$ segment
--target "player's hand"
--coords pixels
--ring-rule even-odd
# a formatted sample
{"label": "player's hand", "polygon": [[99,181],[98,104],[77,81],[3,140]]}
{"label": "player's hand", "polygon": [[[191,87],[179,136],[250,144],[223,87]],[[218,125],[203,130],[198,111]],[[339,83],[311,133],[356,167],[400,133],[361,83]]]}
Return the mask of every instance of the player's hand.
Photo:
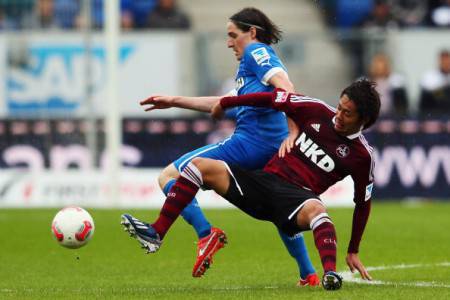
{"label": "player's hand", "polygon": [[278,157],[282,158],[287,154],[285,153],[290,153],[290,152],[294,145],[295,141],[295,140],[299,134],[300,131],[297,125],[289,118],[288,117],[288,122],[289,132],[288,137],[284,140],[280,146],[278,153]]}
{"label": "player's hand", "polygon": [[287,154],[285,153],[290,153],[291,150],[294,144],[295,138],[296,137],[292,137],[289,135],[282,143],[278,151],[278,155],[281,159],[282,158]]}
{"label": "player's hand", "polygon": [[368,280],[372,280],[372,278],[360,260],[357,253],[347,253],[346,260],[347,264],[349,267],[351,272],[354,273],[356,268],[361,275],[362,279]]}
{"label": "player's hand", "polygon": [[211,115],[213,119],[222,119],[225,113],[219,101],[211,108]]}
{"label": "player's hand", "polygon": [[157,109],[165,109],[173,107],[174,97],[172,96],[167,96],[153,95],[146,99],[141,101],[139,105],[143,106],[145,111],[149,111]]}

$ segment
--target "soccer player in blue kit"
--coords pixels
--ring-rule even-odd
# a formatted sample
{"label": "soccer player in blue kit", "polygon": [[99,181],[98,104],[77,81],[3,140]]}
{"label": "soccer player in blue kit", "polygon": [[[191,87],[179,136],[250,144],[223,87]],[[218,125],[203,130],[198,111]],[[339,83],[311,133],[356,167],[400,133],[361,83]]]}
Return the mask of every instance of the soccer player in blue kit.
{"label": "soccer player in blue kit", "polygon": [[[232,136],[219,143],[205,146],[184,155],[168,166],[163,170],[158,179],[161,187],[166,195],[187,164],[195,157],[202,157],[222,160],[230,164],[236,164],[243,168],[252,170],[262,168],[277,151],[281,157],[292,147],[293,141],[298,132],[298,128],[283,113],[267,108],[245,106],[235,109],[236,129]],[[228,95],[241,95],[258,92],[269,92],[276,88],[280,88],[293,93],[294,89],[288,77],[286,69],[270,45],[278,42],[281,38],[281,31],[264,13],[255,8],[245,8],[230,17],[227,27],[227,46],[232,49],[237,59],[240,63],[236,77],[236,88]],[[197,278],[203,275],[212,262],[212,257],[226,242],[226,235],[222,230],[212,227],[198,206],[198,202],[194,199],[191,204],[184,209],[182,215],[186,221],[194,227],[199,238],[196,262],[193,269],[192,275]],[[211,112],[212,107],[223,97],[152,96],[141,102],[146,111],[176,107],[190,109],[205,112]],[[319,285],[320,281],[310,261],[302,234],[291,237],[279,230],[280,235],[291,256],[296,260],[299,268],[300,278],[298,285]],[[146,223],[128,215],[123,215],[123,222],[132,222],[138,226],[145,226]],[[134,236],[149,253],[154,251],[145,241],[145,235],[139,234]],[[127,216],[132,219],[127,220]]]}

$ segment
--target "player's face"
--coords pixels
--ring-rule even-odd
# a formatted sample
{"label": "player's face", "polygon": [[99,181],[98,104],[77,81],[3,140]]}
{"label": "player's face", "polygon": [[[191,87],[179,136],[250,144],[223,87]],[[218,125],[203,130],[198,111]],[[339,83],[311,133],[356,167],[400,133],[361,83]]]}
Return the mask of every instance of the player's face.
{"label": "player's face", "polygon": [[360,131],[363,124],[363,119],[362,121],[357,110],[357,108],[353,101],[348,98],[348,96],[344,94],[341,98],[338,105],[335,117],[335,121],[334,128],[339,134],[347,136],[356,133]]}
{"label": "player's face", "polygon": [[233,22],[228,22],[227,27],[227,36],[228,34],[227,44],[228,48],[232,48],[237,60],[241,60],[245,48],[252,40],[251,31],[245,32],[244,32],[237,27]]}

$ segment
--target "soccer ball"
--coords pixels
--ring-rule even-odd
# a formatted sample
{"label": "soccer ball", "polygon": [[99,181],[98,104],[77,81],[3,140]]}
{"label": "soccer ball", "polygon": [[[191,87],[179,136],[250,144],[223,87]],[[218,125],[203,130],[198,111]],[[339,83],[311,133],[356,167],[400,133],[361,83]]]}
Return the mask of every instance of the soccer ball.
{"label": "soccer ball", "polygon": [[60,210],[53,219],[51,229],[54,236],[59,244],[65,247],[73,249],[79,248],[85,245],[93,236],[95,228],[93,220],[89,213],[82,208],[74,206],[69,206]]}

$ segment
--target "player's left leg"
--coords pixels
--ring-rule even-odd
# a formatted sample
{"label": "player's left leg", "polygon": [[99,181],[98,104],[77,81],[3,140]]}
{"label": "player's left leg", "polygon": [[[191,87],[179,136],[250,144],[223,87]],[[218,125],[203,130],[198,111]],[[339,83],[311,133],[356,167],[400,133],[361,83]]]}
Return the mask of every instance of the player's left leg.
{"label": "player's left leg", "polygon": [[296,215],[297,225],[302,229],[312,229],[316,247],[319,253],[324,271],[324,275],[322,279],[322,284],[325,289],[330,290],[340,289],[342,282],[341,276],[336,273],[336,254],[337,242],[336,233],[333,222],[327,213],[325,208],[320,200],[312,198],[303,202],[302,207]]}

